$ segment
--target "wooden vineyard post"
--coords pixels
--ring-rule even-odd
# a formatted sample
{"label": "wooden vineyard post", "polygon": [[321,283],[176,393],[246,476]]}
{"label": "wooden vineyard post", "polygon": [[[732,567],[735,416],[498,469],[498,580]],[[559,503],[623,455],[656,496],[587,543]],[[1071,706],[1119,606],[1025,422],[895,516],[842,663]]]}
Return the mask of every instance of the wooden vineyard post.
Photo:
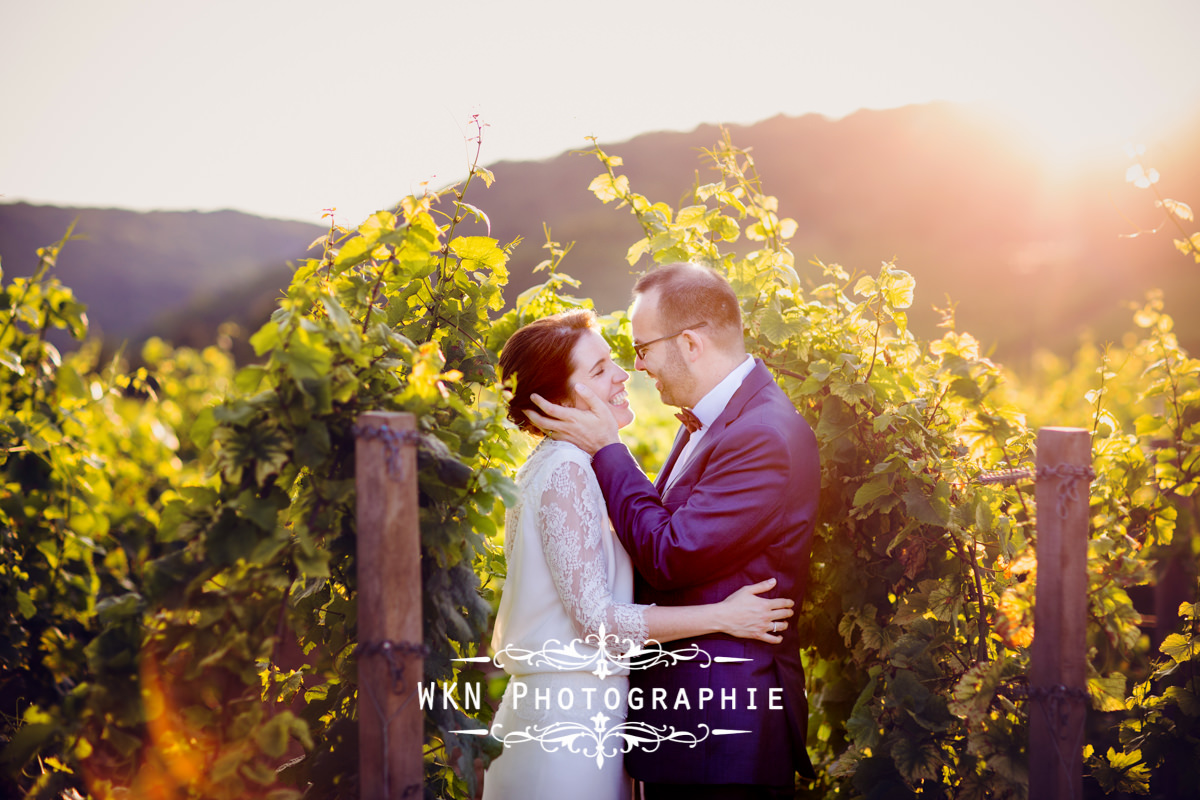
{"label": "wooden vineyard post", "polygon": [[413,414],[369,411],[360,417],[356,426],[358,637],[360,796],[365,800],[397,800],[421,796],[423,785],[423,715],[415,691],[423,675],[422,612],[416,460],[416,434]]}
{"label": "wooden vineyard post", "polygon": [[1087,556],[1089,521],[1089,485],[1092,477],[1090,433],[1082,428],[1041,428],[1038,435],[1037,498],[1037,576],[1034,635],[1031,655],[1029,703],[1030,738],[1029,749],[1029,800],[1082,800],[1082,751],[1087,700],[1086,675]]}

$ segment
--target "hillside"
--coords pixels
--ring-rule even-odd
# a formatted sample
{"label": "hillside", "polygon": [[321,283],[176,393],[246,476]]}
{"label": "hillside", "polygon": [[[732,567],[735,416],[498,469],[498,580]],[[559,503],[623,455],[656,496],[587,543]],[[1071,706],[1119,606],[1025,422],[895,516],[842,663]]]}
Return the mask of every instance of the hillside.
{"label": "hillside", "polygon": [[[809,258],[840,263],[852,272],[872,273],[887,259],[918,277],[918,295],[910,320],[919,333],[933,336],[938,316],[933,306],[955,305],[959,328],[975,333],[1007,362],[1018,363],[1037,346],[1070,353],[1082,335],[1116,339],[1130,328],[1129,307],[1153,287],[1163,288],[1185,347],[1200,353],[1200,322],[1191,311],[1200,297],[1200,266],[1174,251],[1170,230],[1133,239],[1122,236],[1163,221],[1151,194],[1126,185],[1124,154],[1069,171],[1046,169],[1010,130],[957,105],[930,104],[879,111],[861,111],[841,119],[781,116],[729,130],[735,145],[752,149],[767,192],[779,196],[780,212],[800,224],[793,245],[803,279],[821,280]],[[93,318],[108,337],[154,332],[193,346],[213,341],[216,324],[232,318],[251,331],[265,319],[288,278],[283,263],[303,257],[305,246],[322,231],[315,226],[255,218],[230,212],[177,214],[57,209],[0,205],[0,250],[7,271],[15,258],[31,258],[35,246],[56,239],[75,214],[91,240],[69,245],[59,275],[90,304]],[[511,264],[510,298],[533,283],[532,267],[543,259],[544,222],[556,241],[576,243],[562,269],[583,280],[581,291],[605,311],[626,306],[634,277],[624,252],[641,235],[629,211],[603,206],[586,188],[602,168],[591,154],[569,153],[541,162],[497,162],[493,187],[473,186],[468,200],[489,214],[492,234],[504,242],[523,237]],[[604,149],[621,157],[635,191],[675,204],[696,180],[710,180],[700,153],[721,137],[715,125],[684,133],[649,133]],[[1200,119],[1149,147],[1147,160],[1161,172],[1163,195],[1200,206],[1200,157],[1193,145],[1200,134]]]}
{"label": "hillside", "polygon": [[[140,336],[150,329],[169,326],[182,311],[268,274],[277,286],[285,286],[288,279],[287,261],[302,256],[309,243],[323,232],[320,227],[298,222],[267,219],[234,211],[141,213],[116,209],[70,208],[14,203],[0,205],[0,256],[5,275],[29,276],[37,265],[36,249],[61,239],[75,220],[73,238],[63,250],[54,274],[86,304],[93,332],[111,342]],[[229,307],[228,315],[240,315],[241,308]]]}
{"label": "hillside", "polygon": [[[768,192],[779,197],[781,215],[793,217],[800,227],[791,245],[802,267],[812,257],[870,274],[891,258],[918,278],[918,296],[911,318],[916,329],[929,336],[940,317],[932,307],[955,303],[960,327],[975,333],[1007,359],[1020,358],[1038,345],[1067,353],[1089,329],[1101,338],[1118,336],[1129,327],[1128,305],[1154,286],[1164,289],[1183,338],[1200,351],[1200,322],[1190,313],[1200,295],[1200,267],[1174,250],[1169,231],[1133,239],[1121,237],[1135,230],[1128,217],[1149,228],[1162,222],[1150,194],[1125,184],[1125,155],[1066,174],[1049,174],[1030,152],[1020,152],[1007,132],[956,106],[935,104],[882,111],[861,111],[836,122],[814,115],[797,118],[777,117],[754,125],[730,128],[734,144],[751,149]],[[493,234],[504,240],[524,236],[513,266],[513,286],[518,289],[533,281],[529,271],[541,258],[541,220],[549,222],[555,240],[577,242],[563,269],[583,279],[582,291],[606,310],[625,305],[633,279],[623,255],[640,234],[629,213],[603,207],[586,189],[601,167],[594,157],[568,153],[545,163],[495,164],[496,184],[473,199],[491,215]],[[649,197],[675,202],[696,178],[710,180],[698,155],[719,140],[719,129],[708,125],[689,133],[652,133],[604,149],[623,158],[633,188]],[[1148,151],[1163,177],[1160,188],[1168,196],[1200,205],[1200,160],[1191,149],[1199,124]],[[808,277],[820,281],[818,270],[808,267]]]}

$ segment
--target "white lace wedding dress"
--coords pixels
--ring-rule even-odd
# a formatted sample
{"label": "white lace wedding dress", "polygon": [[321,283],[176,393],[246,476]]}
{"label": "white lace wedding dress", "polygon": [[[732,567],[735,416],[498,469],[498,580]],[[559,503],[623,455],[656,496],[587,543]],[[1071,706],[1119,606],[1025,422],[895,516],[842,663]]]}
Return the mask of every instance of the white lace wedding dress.
{"label": "white lace wedding dress", "polygon": [[[587,455],[570,443],[544,439],[518,473],[519,501],[506,516],[505,552],[508,570],[491,643],[511,678],[491,731],[502,740],[510,732],[519,732],[485,774],[483,800],[561,800],[624,800],[629,797],[629,781],[624,771],[619,746],[611,739],[603,745],[611,755],[597,759],[595,742],[589,733],[574,739],[575,753],[563,741],[536,740],[550,725],[580,726],[588,732],[610,730],[625,720],[628,674],[594,675],[596,647],[585,642],[603,629],[623,646],[630,640],[641,643],[648,637],[643,607],[632,604],[633,572],[628,556],[610,527],[602,495]],[[500,651],[542,653],[572,645],[581,656],[511,658]]]}

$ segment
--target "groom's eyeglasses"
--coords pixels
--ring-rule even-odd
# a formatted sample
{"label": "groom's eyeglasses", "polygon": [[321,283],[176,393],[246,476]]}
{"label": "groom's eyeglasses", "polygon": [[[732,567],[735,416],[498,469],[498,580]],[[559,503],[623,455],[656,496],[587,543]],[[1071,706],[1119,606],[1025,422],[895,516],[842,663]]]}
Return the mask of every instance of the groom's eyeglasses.
{"label": "groom's eyeglasses", "polygon": [[652,345],[658,342],[675,338],[690,330],[698,329],[707,325],[707,322],[702,321],[694,325],[688,326],[672,334],[665,336],[640,344],[634,344],[635,355],[644,361],[648,348]]}

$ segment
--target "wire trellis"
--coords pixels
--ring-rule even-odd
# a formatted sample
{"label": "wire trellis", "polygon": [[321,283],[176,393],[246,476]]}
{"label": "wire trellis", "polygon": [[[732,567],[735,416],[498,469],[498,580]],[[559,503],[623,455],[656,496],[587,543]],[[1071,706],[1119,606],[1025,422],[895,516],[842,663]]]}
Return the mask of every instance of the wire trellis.
{"label": "wire trellis", "polygon": [[401,459],[402,447],[406,445],[419,446],[421,439],[421,434],[415,430],[393,430],[386,423],[378,426],[367,426],[356,424],[351,431],[358,438],[381,441],[385,448],[387,465],[389,474],[395,476],[401,473]]}
{"label": "wire trellis", "polygon": [[1039,480],[1054,477],[1063,479],[1063,486],[1058,495],[1056,509],[1060,518],[1066,518],[1068,506],[1079,499],[1079,480],[1085,478],[1089,484],[1095,477],[1095,471],[1091,465],[1081,466],[1066,464],[1060,464],[1053,466],[1042,466],[1035,470],[1031,467],[1021,467],[987,471],[980,473],[976,480],[982,484],[999,484],[1012,485],[1036,478]]}

